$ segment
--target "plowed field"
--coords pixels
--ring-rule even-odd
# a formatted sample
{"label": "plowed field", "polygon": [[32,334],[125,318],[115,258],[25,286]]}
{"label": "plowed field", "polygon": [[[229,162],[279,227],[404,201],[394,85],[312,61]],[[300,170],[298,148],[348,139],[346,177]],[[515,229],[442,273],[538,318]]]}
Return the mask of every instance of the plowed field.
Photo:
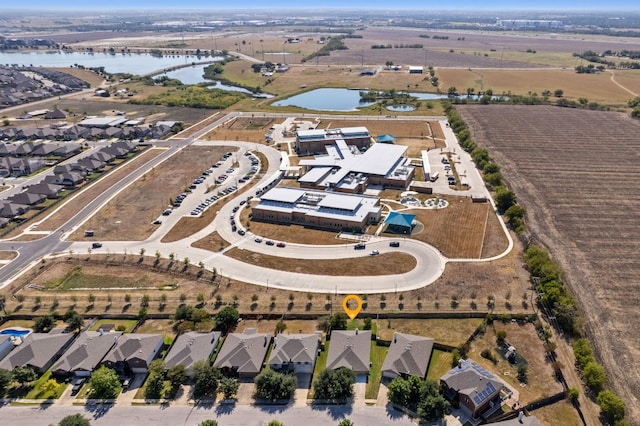
{"label": "plowed field", "polygon": [[527,211],[527,226],[534,239],[545,243],[566,272],[566,280],[582,307],[588,332],[601,362],[606,366],[612,387],[626,400],[629,424],[640,424],[640,368],[637,361],[640,357],[640,334],[633,325],[640,322],[639,302],[640,264],[636,259],[640,247],[640,177],[638,155],[640,151],[640,123],[620,113],[579,110],[545,106],[539,107],[513,106],[462,106],[459,110],[471,129],[476,142],[487,148],[500,165],[506,178]]}

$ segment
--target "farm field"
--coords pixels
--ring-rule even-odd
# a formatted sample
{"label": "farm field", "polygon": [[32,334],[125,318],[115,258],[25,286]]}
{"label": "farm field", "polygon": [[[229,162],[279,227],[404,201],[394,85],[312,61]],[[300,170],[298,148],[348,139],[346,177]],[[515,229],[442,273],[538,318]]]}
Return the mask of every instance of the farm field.
{"label": "farm field", "polygon": [[[159,216],[165,208],[170,207],[170,199],[181,193],[204,170],[217,161],[227,148],[223,146],[190,146],[151,170],[109,202],[90,219],[86,222],[84,227],[71,235],[71,239],[83,241],[89,239],[83,235],[84,229],[92,229],[98,237],[105,241],[118,240],[143,240],[153,233],[157,226],[151,223]],[[189,163],[189,167],[182,166]]]}
{"label": "farm field", "polygon": [[636,290],[640,280],[640,265],[635,260],[635,254],[640,248],[640,226],[636,212],[640,209],[640,176],[637,172],[637,150],[640,145],[640,123],[620,113],[564,109],[555,107],[497,106],[460,106],[459,111],[468,124],[477,143],[487,149],[500,166],[506,179],[517,194],[519,202],[527,209],[526,222],[533,239],[543,242],[566,272],[566,281],[579,302],[585,318],[585,325],[600,361],[606,366],[612,387],[625,399],[631,424],[640,422],[640,370],[628,367],[640,356],[640,335],[629,325],[638,322],[640,314],[636,308],[639,301]]}
{"label": "farm field", "polygon": [[[581,97],[600,103],[625,104],[633,95],[612,83],[610,73],[588,74],[577,74],[573,69],[533,70],[470,69],[439,69],[436,74],[440,79],[443,90],[452,86],[457,88],[458,92],[465,93],[467,88],[474,88],[476,92],[492,89],[494,94],[511,93],[522,95],[526,95],[530,92],[534,92],[541,96],[541,92],[548,90],[553,93],[557,88],[564,91],[564,97],[576,100]],[[552,95],[551,100],[555,99]]]}

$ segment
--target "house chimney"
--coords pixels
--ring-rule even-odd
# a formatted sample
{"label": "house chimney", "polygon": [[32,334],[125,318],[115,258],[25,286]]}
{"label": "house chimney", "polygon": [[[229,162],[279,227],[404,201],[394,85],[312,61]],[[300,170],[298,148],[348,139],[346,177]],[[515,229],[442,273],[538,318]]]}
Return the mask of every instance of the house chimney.
{"label": "house chimney", "polygon": [[394,332],[394,336],[393,343],[397,343],[397,334],[398,333]]}

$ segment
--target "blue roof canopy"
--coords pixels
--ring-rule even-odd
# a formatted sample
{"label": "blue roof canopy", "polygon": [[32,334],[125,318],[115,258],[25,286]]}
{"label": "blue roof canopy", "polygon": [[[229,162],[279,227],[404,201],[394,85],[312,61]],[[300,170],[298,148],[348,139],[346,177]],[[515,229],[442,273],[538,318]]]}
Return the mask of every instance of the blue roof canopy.
{"label": "blue roof canopy", "polygon": [[412,223],[416,216],[415,214],[409,214],[397,212],[390,212],[385,221],[385,224],[403,227],[411,228]]}

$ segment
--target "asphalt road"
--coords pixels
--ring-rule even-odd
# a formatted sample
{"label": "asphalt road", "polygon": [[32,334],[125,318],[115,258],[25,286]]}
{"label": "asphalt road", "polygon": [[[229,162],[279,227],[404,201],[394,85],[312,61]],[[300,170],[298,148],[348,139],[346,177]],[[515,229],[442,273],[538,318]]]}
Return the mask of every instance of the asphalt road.
{"label": "asphalt road", "polygon": [[[202,261],[209,270],[215,268],[222,276],[264,286],[284,289],[328,293],[372,293],[406,291],[423,287],[433,282],[442,275],[447,261],[478,261],[478,259],[448,259],[430,245],[411,239],[402,240],[399,248],[390,248],[389,243],[391,239],[374,236],[366,236],[367,250],[353,250],[354,240],[345,240],[345,245],[316,246],[286,243],[285,247],[268,246],[254,241],[256,236],[249,231],[244,237],[231,230],[230,217],[236,214],[232,210],[241,201],[228,203],[223,207],[212,223],[194,235],[173,243],[160,243],[161,237],[183,215],[189,215],[192,208],[205,198],[204,189],[198,188],[175,213],[163,218],[162,226],[146,241],[130,241],[108,242],[100,249],[94,249],[93,253],[134,253],[143,248],[149,253],[159,252],[163,254],[174,253],[177,259],[188,258],[195,264]],[[276,256],[308,260],[323,259],[361,258],[368,256],[373,248],[383,254],[387,252],[406,252],[417,258],[417,266],[407,273],[381,276],[343,276],[338,280],[335,276],[314,275],[312,280],[308,274],[273,270],[244,263],[224,255],[225,251],[216,253],[192,247],[192,243],[213,232],[217,232],[234,247]],[[158,141],[157,145],[167,147],[166,151],[137,169],[111,188],[100,195],[60,228],[70,232],[78,228],[106,203],[152,168],[157,166],[183,148],[192,144],[212,129],[238,116],[247,116],[253,113],[233,112],[222,117],[187,139],[179,140]],[[28,242],[0,242],[0,250],[18,250],[19,257],[0,269],[0,288],[6,285],[21,271],[31,263],[50,253],[60,253],[72,250],[79,253],[88,251],[91,242],[65,242],[62,233],[58,230],[52,234],[39,240]],[[248,160],[242,154],[248,149],[261,151],[268,159],[269,167],[260,181],[250,183],[256,188],[261,188],[280,176],[281,153],[273,148],[254,143],[222,141],[198,141],[197,144],[223,144],[240,148],[235,158],[240,162],[239,170],[228,179],[222,187],[236,183],[236,178],[245,174],[249,166]],[[469,176],[475,195],[488,194],[470,158],[465,153],[460,155],[460,159],[470,174],[477,174],[476,178]],[[453,132],[445,132],[448,150],[457,146]],[[216,173],[208,179],[213,179],[224,171],[216,169]],[[268,114],[285,118],[288,114]],[[244,198],[255,192],[249,191],[240,197]],[[508,250],[498,257],[507,254],[513,244],[509,244]]]}
{"label": "asphalt road", "polygon": [[171,407],[153,406],[97,406],[93,407],[77,406],[7,406],[0,408],[0,424],[15,426],[41,426],[58,423],[64,416],[80,413],[90,420],[92,425],[99,426],[137,426],[145,424],[152,425],[196,425],[207,419],[217,420],[221,426],[262,426],[275,419],[286,425],[324,426],[337,424],[344,418],[349,418],[357,425],[381,425],[416,426],[409,418],[392,409],[388,410],[382,407],[354,406],[349,405],[341,406],[303,407],[237,406],[193,407],[175,406]]}

